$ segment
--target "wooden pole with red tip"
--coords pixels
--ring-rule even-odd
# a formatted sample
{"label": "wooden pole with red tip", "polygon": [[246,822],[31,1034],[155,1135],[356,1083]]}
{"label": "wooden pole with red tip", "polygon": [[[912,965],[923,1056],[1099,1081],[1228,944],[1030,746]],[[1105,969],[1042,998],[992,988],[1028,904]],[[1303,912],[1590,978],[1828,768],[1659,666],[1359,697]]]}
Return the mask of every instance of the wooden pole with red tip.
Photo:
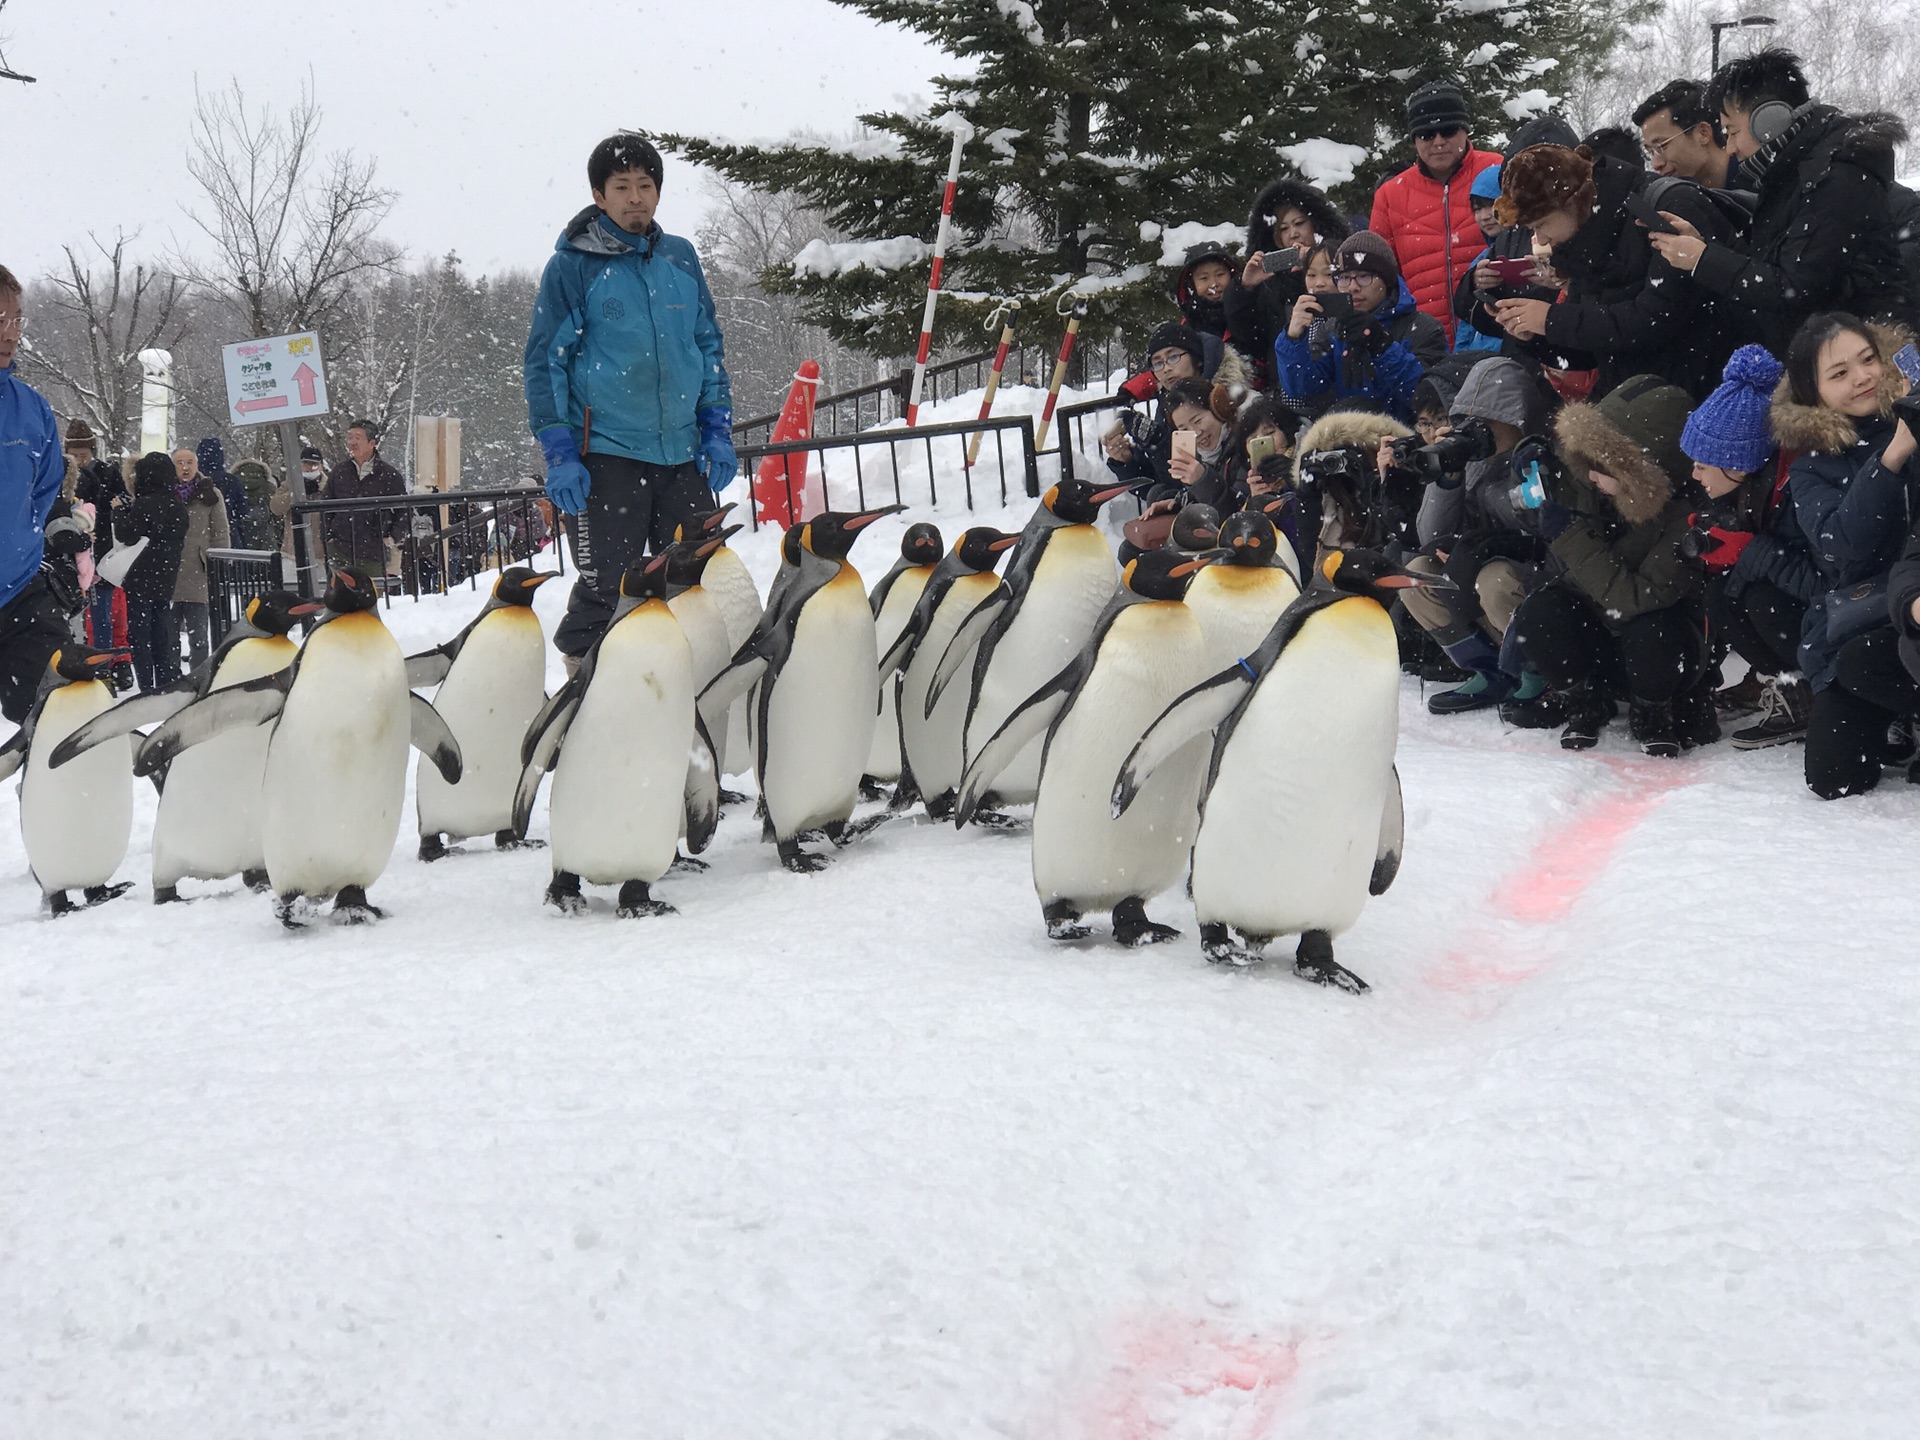
{"label": "wooden pole with red tip", "polygon": [[906,415],[907,427],[916,426],[930,350],[934,315],[941,284],[964,145],[971,134],[971,128],[957,116],[950,116],[953,140],[933,258]]}
{"label": "wooden pole with red tip", "polygon": [[[993,403],[999,387],[1014,338],[1021,307],[1019,300],[1011,300],[988,319],[989,330],[996,321],[1003,321],[1001,333],[978,417],[982,421],[989,420]],[[968,443],[965,462],[969,470],[976,462],[984,437],[984,431],[977,431]]]}
{"label": "wooden pole with red tip", "polygon": [[1058,312],[1069,316],[1064,340],[1050,382],[1049,391],[1043,410],[1036,445],[1036,450],[1044,450],[1051,423],[1076,340],[1079,328],[1088,311],[1088,301],[1083,297],[1072,297],[1070,309]]}

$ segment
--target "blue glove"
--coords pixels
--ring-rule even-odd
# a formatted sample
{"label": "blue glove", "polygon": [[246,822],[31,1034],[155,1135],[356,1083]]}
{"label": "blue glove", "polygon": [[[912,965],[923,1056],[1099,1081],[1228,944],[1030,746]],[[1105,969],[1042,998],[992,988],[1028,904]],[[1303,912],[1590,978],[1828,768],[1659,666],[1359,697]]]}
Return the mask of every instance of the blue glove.
{"label": "blue glove", "polygon": [[702,440],[695,463],[711,489],[717,493],[725,488],[736,477],[738,466],[737,456],[731,440],[732,419],[730,406],[714,405],[698,410],[697,417]]}
{"label": "blue glove", "polygon": [[539,431],[536,436],[546,461],[545,487],[549,498],[558,509],[569,514],[579,514],[585,510],[590,487],[590,474],[580,459],[577,445],[570,428],[564,425],[553,425]]}

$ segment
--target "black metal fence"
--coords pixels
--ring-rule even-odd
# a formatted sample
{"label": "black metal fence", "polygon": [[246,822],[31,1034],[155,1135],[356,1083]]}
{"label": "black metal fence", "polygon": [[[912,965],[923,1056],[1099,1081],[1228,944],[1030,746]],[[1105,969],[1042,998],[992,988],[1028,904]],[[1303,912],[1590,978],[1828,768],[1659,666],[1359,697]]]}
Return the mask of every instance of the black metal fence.
{"label": "black metal fence", "polygon": [[1059,408],[1055,416],[1055,444],[1045,454],[1057,454],[1060,465],[1060,479],[1074,478],[1082,457],[1099,452],[1102,433],[1110,427],[1113,412],[1130,407],[1135,403],[1124,395],[1115,394]]}
{"label": "black metal fence", "polygon": [[[550,549],[562,574],[565,570],[564,550],[555,539],[543,488],[536,485],[385,496],[310,500],[293,504],[291,520],[305,531],[308,517],[319,517],[327,562],[358,564],[375,576],[390,601],[395,592],[414,595],[445,593],[462,583],[477,590],[480,575],[517,563],[534,562]],[[324,587],[318,579],[309,581],[309,591]]]}
{"label": "black metal fence", "polygon": [[[797,515],[808,509],[859,510],[897,503],[915,507],[933,505],[956,484],[963,488],[967,509],[976,509],[983,500],[996,507],[1007,505],[1017,493],[1036,497],[1040,492],[1033,416],[1017,415],[800,441],[746,446],[737,451],[747,476],[754,478],[763,458],[791,457],[779,478],[790,513]],[[966,464],[967,449],[976,436],[980,443],[975,464]],[[748,504],[751,525],[759,527],[758,503]],[[821,503],[808,508],[809,496]]]}
{"label": "black metal fence", "polygon": [[213,644],[218,645],[232,625],[240,619],[249,599],[289,588],[293,583],[292,564],[279,551],[230,548],[210,548],[206,553],[208,577],[209,613]]}

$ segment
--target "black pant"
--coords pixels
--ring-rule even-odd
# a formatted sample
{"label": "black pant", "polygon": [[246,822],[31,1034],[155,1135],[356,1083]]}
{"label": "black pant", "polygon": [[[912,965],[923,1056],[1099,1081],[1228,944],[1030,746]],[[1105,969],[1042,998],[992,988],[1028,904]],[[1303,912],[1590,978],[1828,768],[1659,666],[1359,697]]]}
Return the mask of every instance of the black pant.
{"label": "black pant", "polygon": [[1815,695],[1806,740],[1805,775],[1808,786],[1824,800],[1871,790],[1879,782],[1886,753],[1887,728],[1896,717],[1920,715],[1920,689],[1899,658],[1897,631],[1884,627],[1852,639],[1839,650],[1833,682]]}
{"label": "black pant", "polygon": [[1718,638],[1745,660],[1757,674],[1770,677],[1799,669],[1798,648],[1802,621],[1808,602],[1797,600],[1766,580],[1747,584],[1737,597],[1729,597],[1723,577],[1711,581],[1708,592],[1709,614]]}
{"label": "black pant", "polygon": [[1565,584],[1553,584],[1536,591],[1521,604],[1511,624],[1527,666],[1541,675],[1554,690],[1570,690],[1592,682],[1625,691],[1632,701],[1645,704],[1670,703],[1699,678],[1704,647],[1701,628],[1687,608],[1673,607],[1636,616],[1615,631],[1608,628],[1597,605]]}
{"label": "black pant", "polygon": [[72,638],[66,617],[44,578],[37,575],[26,588],[0,611],[0,714],[19,725],[31,712],[41,682],[55,652]]}
{"label": "black pant", "polygon": [[127,598],[129,639],[137,679],[142,692],[151,692],[169,685],[179,678],[179,637],[171,602],[143,599],[129,593]]}
{"label": "black pant", "polygon": [[569,519],[577,576],[566,613],[555,634],[555,645],[565,655],[584,655],[612,617],[622,574],[647,552],[658,553],[672,543],[677,525],[714,509],[712,493],[692,462],[676,466],[659,465],[610,455],[590,454],[583,459],[591,479],[586,511]]}

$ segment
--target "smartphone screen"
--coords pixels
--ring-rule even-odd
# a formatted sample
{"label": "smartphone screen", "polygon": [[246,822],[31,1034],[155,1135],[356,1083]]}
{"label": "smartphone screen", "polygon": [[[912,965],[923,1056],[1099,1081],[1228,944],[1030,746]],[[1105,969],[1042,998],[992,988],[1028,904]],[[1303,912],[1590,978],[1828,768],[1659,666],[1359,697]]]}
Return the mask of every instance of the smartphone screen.
{"label": "smartphone screen", "polygon": [[1920,352],[1913,343],[1906,343],[1892,357],[1896,366],[1907,379],[1910,385],[1920,388]]}
{"label": "smartphone screen", "polygon": [[1256,464],[1260,461],[1273,455],[1276,449],[1274,436],[1256,434],[1248,438],[1245,447],[1246,456],[1251,464]]}

